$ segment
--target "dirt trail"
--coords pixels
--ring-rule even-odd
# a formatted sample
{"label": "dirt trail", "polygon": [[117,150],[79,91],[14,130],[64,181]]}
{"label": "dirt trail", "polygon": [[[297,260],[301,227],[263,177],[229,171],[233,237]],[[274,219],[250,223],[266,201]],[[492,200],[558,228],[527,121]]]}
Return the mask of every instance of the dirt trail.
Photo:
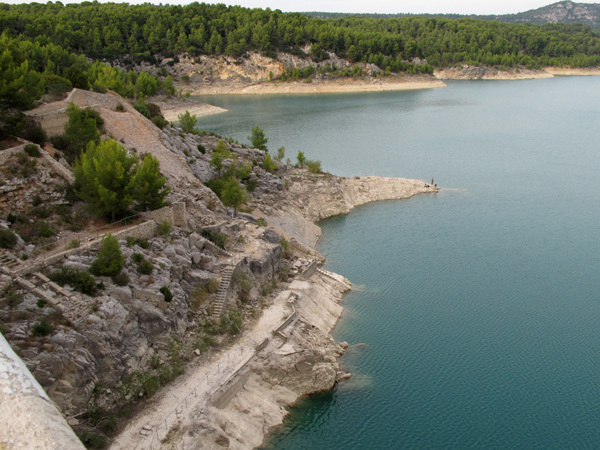
{"label": "dirt trail", "polygon": [[116,450],[148,449],[160,447],[160,442],[175,424],[180,424],[180,428],[190,424],[189,415],[195,408],[205,406],[210,396],[225,382],[254,356],[256,345],[271,335],[272,330],[276,329],[291,312],[287,304],[289,290],[279,293],[270,307],[265,310],[257,322],[231,347],[220,352],[207,361],[203,361],[194,367],[189,367],[183,376],[157,392],[154,398],[150,400],[115,438],[109,449]]}

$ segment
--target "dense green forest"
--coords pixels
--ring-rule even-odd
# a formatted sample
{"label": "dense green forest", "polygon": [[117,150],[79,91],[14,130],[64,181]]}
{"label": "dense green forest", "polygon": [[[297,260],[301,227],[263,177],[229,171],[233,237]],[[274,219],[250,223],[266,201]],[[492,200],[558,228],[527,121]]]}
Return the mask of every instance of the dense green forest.
{"label": "dense green forest", "polygon": [[406,17],[378,18],[358,16],[322,19],[296,13],[196,3],[185,6],[134,5],[91,2],[67,4],[49,2],[14,5],[0,3],[0,116],[0,135],[16,128],[21,116],[13,112],[30,108],[43,93],[68,90],[73,87],[101,90],[111,89],[127,97],[145,97],[161,92],[171,95],[175,93],[173,82],[163,65],[156,77],[133,70],[122,70],[110,65],[118,61],[120,67],[143,61],[156,64],[164,58],[186,53],[193,56],[203,54],[239,57],[252,50],[274,57],[280,50],[306,57],[301,49],[310,44],[310,56],[316,62],[327,60],[331,52],[352,62],[366,62],[375,64],[387,72],[432,73],[433,67],[451,66],[459,63],[507,67],[524,66],[534,68],[546,65],[580,67],[600,65],[600,36],[590,28],[576,24],[523,25],[463,18],[455,19],[440,17]]}
{"label": "dense green forest", "polygon": [[170,95],[176,94],[171,76],[155,77],[143,72],[139,73],[133,70],[125,71],[100,62],[90,62],[81,54],[77,55],[58,45],[50,43],[44,37],[31,39],[22,36],[11,37],[4,33],[0,35],[0,138],[12,134],[21,134],[25,131],[24,137],[37,141],[36,137],[27,135],[27,127],[21,111],[32,108],[36,100],[46,93],[56,93],[69,91],[74,87],[86,89],[93,89],[100,92],[110,89],[126,97],[145,97],[161,92]]}
{"label": "dense green forest", "polygon": [[373,62],[383,68],[400,69],[398,62],[415,57],[425,58],[432,66],[445,66],[457,63],[538,67],[542,65],[592,66],[600,63],[600,38],[590,28],[575,24],[549,24],[541,26],[501,23],[493,21],[428,17],[375,18],[367,17],[348,17],[323,20],[296,13],[197,3],[184,6],[169,6],[86,3],[65,5],[50,2],[45,4],[0,5],[0,30],[12,36],[22,35],[29,38],[42,38],[67,50],[90,57],[111,60],[128,55],[135,61],[144,60],[155,62],[156,55],[171,56],[184,52],[194,55],[205,54],[225,54],[238,57],[247,51],[258,51],[274,56],[277,51],[297,52],[304,45],[313,43],[312,56],[318,60],[325,58],[324,49],[353,61]]}
{"label": "dense green forest", "polygon": [[511,23],[524,23],[540,25],[548,23],[577,23],[589,26],[596,30],[600,29],[600,4],[592,3],[577,3],[566,0],[523,12],[512,14],[493,15],[457,14],[448,13],[444,14],[437,13],[421,14],[400,13],[394,14],[360,13],[303,12],[310,17],[325,19],[334,19],[346,17],[394,18],[421,16],[422,17],[456,19],[466,18]]}

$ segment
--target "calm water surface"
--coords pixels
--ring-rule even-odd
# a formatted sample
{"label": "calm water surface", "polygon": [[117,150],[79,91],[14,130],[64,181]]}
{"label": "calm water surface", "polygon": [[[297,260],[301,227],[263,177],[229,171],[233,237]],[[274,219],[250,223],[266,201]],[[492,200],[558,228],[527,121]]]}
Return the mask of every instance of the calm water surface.
{"label": "calm water surface", "polygon": [[447,88],[411,92],[306,96],[214,97],[206,99],[231,111],[199,121],[199,126],[245,142],[252,125],[263,127],[273,150],[284,144],[291,159],[301,149],[309,158],[322,160],[324,169],[339,175],[377,174],[434,179],[445,188],[438,194],[361,206],[350,214],[325,221],[319,249],[327,258],[326,268],[348,276],[359,288],[344,297],[345,312],[333,335],[352,344],[341,363],[355,375],[332,392],[308,398],[293,409],[291,417],[265,446],[274,449],[423,448],[600,448],[600,138],[600,78],[565,78],[527,81],[449,82]]}

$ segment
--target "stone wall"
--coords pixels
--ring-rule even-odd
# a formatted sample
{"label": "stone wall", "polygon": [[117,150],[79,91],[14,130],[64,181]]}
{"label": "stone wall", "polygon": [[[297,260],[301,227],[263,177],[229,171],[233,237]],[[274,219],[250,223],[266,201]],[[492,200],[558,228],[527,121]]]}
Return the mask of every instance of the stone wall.
{"label": "stone wall", "polygon": [[187,215],[186,204],[183,202],[171,205],[173,206],[173,225],[177,226],[184,229],[188,229],[187,222]]}
{"label": "stone wall", "polygon": [[165,221],[175,226],[182,228],[187,229],[187,214],[185,202],[182,202],[174,204],[152,211],[147,212],[140,214],[145,218],[153,220],[157,223],[161,223]]}
{"label": "stone wall", "polygon": [[157,223],[161,223],[166,221],[172,225],[174,223],[173,206],[174,205],[170,205],[165,207],[152,211],[142,213],[141,215],[146,218],[154,221]]}
{"label": "stone wall", "polygon": [[[54,254],[42,259],[29,264],[25,263],[21,268],[14,272],[18,275],[23,275],[40,269],[41,267],[51,265],[59,261],[67,258],[71,255],[76,254],[89,249],[98,249],[102,243],[102,239],[96,239],[92,241],[81,243],[79,247]],[[150,220],[138,225],[133,226],[113,234],[117,239],[126,239],[127,237],[144,238],[148,239],[154,236],[157,224],[154,220]],[[59,246],[69,244],[65,240],[64,242],[58,241]]]}
{"label": "stone wall", "polygon": [[42,127],[49,137],[51,137],[64,134],[64,128],[68,121],[68,115],[65,108],[64,110],[57,111],[47,115],[37,116],[33,117],[36,122]]}
{"label": "stone wall", "polygon": [[15,147],[14,147],[0,151],[0,164],[4,164],[5,163],[9,160],[11,156],[21,152],[23,151],[26,144],[22,144]]}
{"label": "stone wall", "polygon": [[61,414],[29,371],[25,365],[10,347],[4,337],[0,333],[0,406],[0,448],[11,448],[58,450],[81,450],[85,448],[78,439]]}
{"label": "stone wall", "polygon": [[316,260],[313,260],[306,269],[300,276],[299,278],[303,280],[307,280],[311,278],[317,271],[318,268]]}
{"label": "stone wall", "polygon": [[41,153],[43,158],[52,166],[53,170],[61,176],[67,181],[72,183],[74,180],[74,176],[70,169],[64,166],[57,161],[49,154],[43,149],[41,149]]}
{"label": "stone wall", "polygon": [[147,239],[151,238],[155,235],[157,224],[154,220],[149,220],[139,225],[125,229],[113,235],[119,239],[124,239],[128,237],[143,238]]}

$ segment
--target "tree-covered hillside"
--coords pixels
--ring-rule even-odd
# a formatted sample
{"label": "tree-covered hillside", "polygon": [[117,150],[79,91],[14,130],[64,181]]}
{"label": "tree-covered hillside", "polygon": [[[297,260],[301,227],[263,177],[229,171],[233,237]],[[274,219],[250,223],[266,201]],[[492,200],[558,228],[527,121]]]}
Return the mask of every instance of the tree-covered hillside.
{"label": "tree-covered hillside", "polygon": [[422,14],[414,14],[400,13],[394,14],[342,13],[318,12],[308,12],[304,14],[310,17],[325,19],[348,17],[392,18],[411,17],[431,17],[456,19],[465,18],[488,20],[492,20],[509,23],[527,23],[539,25],[550,23],[558,23],[569,24],[576,23],[589,26],[595,29],[600,29],[600,4],[594,3],[578,3],[566,0],[535,9],[517,13],[498,15],[480,15],[442,14],[438,13]]}
{"label": "tree-covered hillside", "polygon": [[392,70],[408,69],[398,63],[415,57],[424,58],[433,66],[445,66],[458,63],[537,67],[543,65],[591,66],[600,63],[600,38],[591,29],[577,24],[569,25],[554,24],[541,26],[502,23],[471,19],[456,19],[429,17],[379,18],[363,17],[349,17],[323,20],[296,13],[196,3],[185,6],[168,6],[86,3],[65,5],[50,2],[45,4],[0,5],[0,30],[12,36],[21,35],[31,38],[43,38],[70,51],[91,57],[112,60],[127,55],[134,61],[144,60],[154,62],[157,55],[171,56],[184,52],[194,55],[205,54],[224,54],[238,57],[248,51],[257,51],[274,56],[277,51],[299,52],[301,47],[311,43],[313,59],[320,60],[326,57],[323,51],[330,51],[353,62],[370,62]]}

